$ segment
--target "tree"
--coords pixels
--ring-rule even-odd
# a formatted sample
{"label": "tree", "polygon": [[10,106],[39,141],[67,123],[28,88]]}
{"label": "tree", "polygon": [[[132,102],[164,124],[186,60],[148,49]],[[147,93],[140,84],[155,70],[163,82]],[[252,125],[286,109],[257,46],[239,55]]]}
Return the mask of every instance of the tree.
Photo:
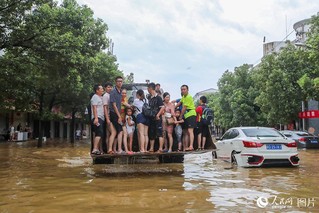
{"label": "tree", "polygon": [[[30,11],[24,14],[23,22],[16,26],[9,36],[13,36],[27,28],[30,35],[36,35],[27,41],[21,38],[19,43],[9,42],[4,42],[5,51],[5,55],[0,58],[1,62],[5,62],[1,66],[5,73],[5,80],[11,80],[10,83],[4,84],[7,86],[2,95],[4,100],[14,100],[13,106],[17,106],[18,100],[23,104],[19,107],[22,109],[32,106],[38,111],[38,117],[40,121],[38,146],[41,146],[42,130],[42,120],[49,119],[52,107],[57,105],[62,107],[65,111],[69,110],[74,113],[78,111],[87,104],[87,98],[95,81],[104,81],[120,72],[116,63],[116,57],[108,53],[102,52],[108,47],[109,41],[106,36],[107,26],[101,19],[94,19],[92,10],[85,6],[79,6],[75,0],[64,0],[60,5],[45,3],[39,4]],[[24,81],[25,88],[16,85]],[[13,38],[9,38],[8,41],[13,41]]]}
{"label": "tree", "polygon": [[304,73],[298,81],[298,83],[302,89],[305,95],[307,100],[312,99],[319,101],[319,43],[319,16],[313,16],[310,21],[310,30],[307,36],[306,44],[304,49],[301,49],[300,54],[302,57],[302,63],[304,63]]}
{"label": "tree", "polygon": [[0,50],[13,48],[14,47],[29,47],[29,43],[33,41],[37,37],[41,35],[41,32],[49,27],[44,25],[40,26],[36,26],[37,30],[30,30],[29,26],[25,25],[29,18],[32,17],[32,13],[45,4],[53,6],[57,4],[51,0],[31,0],[33,1],[25,0],[4,0],[0,2]]}
{"label": "tree", "polygon": [[255,103],[260,107],[261,111],[265,113],[268,125],[283,124],[287,124],[296,119],[300,110],[300,104],[302,100],[302,92],[297,82],[304,72],[304,67],[296,48],[292,45],[288,45],[286,48],[282,49],[280,53],[275,53],[265,56],[259,66],[254,70],[253,79],[259,91],[259,95],[256,98]]}
{"label": "tree", "polygon": [[131,73],[125,77],[124,82],[128,84],[130,83],[134,83],[134,73]]}
{"label": "tree", "polygon": [[214,102],[214,108],[216,121],[223,127],[227,128],[235,126],[242,126],[255,125],[258,123],[257,116],[258,113],[255,106],[254,101],[256,94],[254,91],[254,86],[251,77],[251,68],[247,63],[239,67],[236,67],[234,73],[226,71],[218,82],[219,93]]}

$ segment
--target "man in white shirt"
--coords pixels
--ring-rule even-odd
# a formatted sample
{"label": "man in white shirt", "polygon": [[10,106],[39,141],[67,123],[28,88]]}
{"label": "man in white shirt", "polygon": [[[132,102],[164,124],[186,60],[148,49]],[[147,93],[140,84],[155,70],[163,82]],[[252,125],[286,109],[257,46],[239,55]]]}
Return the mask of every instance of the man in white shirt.
{"label": "man in white shirt", "polygon": [[95,134],[94,140],[93,143],[93,147],[92,154],[97,154],[97,155],[101,154],[101,151],[99,150],[100,146],[100,141],[101,137],[103,137],[105,115],[104,114],[104,109],[103,104],[102,95],[104,91],[103,86],[99,84],[100,85],[95,85],[94,88],[95,94],[92,96],[91,101],[91,108],[92,112],[91,119],[93,124],[92,125],[92,129]]}

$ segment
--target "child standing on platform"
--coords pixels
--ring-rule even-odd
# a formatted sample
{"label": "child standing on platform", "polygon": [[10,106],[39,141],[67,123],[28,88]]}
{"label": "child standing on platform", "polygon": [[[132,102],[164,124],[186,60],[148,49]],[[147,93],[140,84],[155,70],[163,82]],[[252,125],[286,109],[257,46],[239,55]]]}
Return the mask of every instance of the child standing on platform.
{"label": "child standing on platform", "polygon": [[[178,151],[183,151],[182,148],[182,131],[183,133],[182,127],[182,123],[185,121],[182,119],[180,119],[180,114],[181,112],[179,108],[176,108],[175,111],[175,115],[177,120],[175,121],[175,125],[174,129],[178,144]],[[184,150],[186,146],[186,145],[184,143],[183,148]]]}
{"label": "child standing on platform", "polygon": [[125,123],[127,132],[128,140],[128,148],[129,152],[130,152],[134,151],[132,149],[133,139],[135,128],[135,123],[132,116],[133,112],[132,108],[126,108],[126,110]]}

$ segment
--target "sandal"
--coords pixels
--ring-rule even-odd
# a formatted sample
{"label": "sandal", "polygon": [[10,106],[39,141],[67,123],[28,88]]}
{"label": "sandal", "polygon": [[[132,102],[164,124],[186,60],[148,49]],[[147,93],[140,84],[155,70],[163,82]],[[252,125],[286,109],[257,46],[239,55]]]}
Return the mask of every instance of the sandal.
{"label": "sandal", "polygon": [[186,148],[185,151],[194,151],[194,148]]}
{"label": "sandal", "polygon": [[114,154],[114,151],[108,151],[107,154]]}
{"label": "sandal", "polygon": [[93,150],[91,154],[98,155],[100,155],[102,153],[98,150],[94,150],[94,152]]}

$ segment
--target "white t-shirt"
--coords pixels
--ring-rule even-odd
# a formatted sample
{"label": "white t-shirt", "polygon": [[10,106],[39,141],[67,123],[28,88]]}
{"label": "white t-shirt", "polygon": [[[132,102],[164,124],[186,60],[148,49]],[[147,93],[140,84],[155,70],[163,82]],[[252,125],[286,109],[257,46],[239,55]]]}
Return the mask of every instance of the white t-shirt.
{"label": "white t-shirt", "polygon": [[14,133],[14,128],[13,125],[10,129],[10,133]]}
{"label": "white t-shirt", "polygon": [[103,105],[108,105],[109,107],[110,103],[110,94],[106,92],[103,96],[102,98],[103,102]]}
{"label": "white t-shirt", "polygon": [[76,136],[80,136],[81,134],[81,130],[76,130]]}
{"label": "white t-shirt", "polygon": [[103,104],[103,106],[107,105],[108,113],[111,111],[109,111],[110,101],[110,94],[106,92],[103,96],[102,98]]}
{"label": "white t-shirt", "polygon": [[93,106],[96,105],[97,107],[97,114],[98,118],[102,119],[103,121],[104,119],[104,112],[102,96],[98,96],[97,94],[94,94],[91,99],[91,108],[92,112],[91,119],[94,119]]}
{"label": "white t-shirt", "polygon": [[136,116],[141,113],[142,113],[142,108],[145,102],[148,102],[147,99],[141,100],[136,98],[133,103],[133,107],[134,106],[138,109],[136,110],[135,111],[135,116]]}

